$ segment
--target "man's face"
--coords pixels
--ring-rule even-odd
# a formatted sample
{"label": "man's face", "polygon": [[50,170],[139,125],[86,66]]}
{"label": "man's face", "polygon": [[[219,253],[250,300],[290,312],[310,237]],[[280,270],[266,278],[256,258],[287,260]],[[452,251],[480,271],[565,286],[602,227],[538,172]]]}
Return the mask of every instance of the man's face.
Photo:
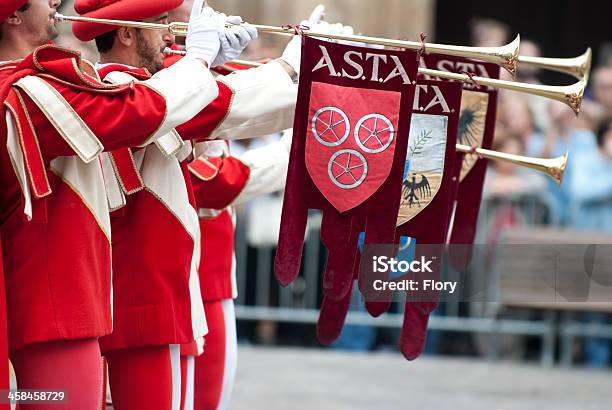
{"label": "man's face", "polygon": [[54,18],[58,8],[61,4],[61,0],[30,0],[28,9],[24,11],[17,11],[16,14],[21,18],[24,28],[37,44],[44,44],[56,38],[59,33],[56,27],[56,22]]}
{"label": "man's face", "polygon": [[[153,74],[163,69],[164,63],[164,49],[169,46],[174,42],[174,36],[170,34],[168,30],[154,30],[140,29],[136,31],[136,51],[138,55],[139,62],[139,66],[147,69]],[[149,19],[144,20],[148,22],[164,24],[168,24],[168,13]]]}

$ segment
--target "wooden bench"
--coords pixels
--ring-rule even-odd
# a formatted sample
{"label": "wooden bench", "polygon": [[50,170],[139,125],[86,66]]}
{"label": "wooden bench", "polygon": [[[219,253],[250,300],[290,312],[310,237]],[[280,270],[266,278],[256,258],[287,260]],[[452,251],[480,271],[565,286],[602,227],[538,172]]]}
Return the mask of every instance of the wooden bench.
{"label": "wooden bench", "polygon": [[555,333],[544,339],[545,361],[549,364],[554,363],[554,353],[557,334],[561,339],[561,362],[568,366],[572,364],[575,338],[580,337],[599,337],[612,339],[612,326],[603,324],[590,324],[574,321],[575,313],[597,312],[612,313],[612,235],[606,235],[551,228],[531,227],[509,229],[505,231],[496,250],[494,275],[497,283],[497,299],[501,308],[523,308],[547,311],[547,318],[555,320],[558,313],[561,317]]}

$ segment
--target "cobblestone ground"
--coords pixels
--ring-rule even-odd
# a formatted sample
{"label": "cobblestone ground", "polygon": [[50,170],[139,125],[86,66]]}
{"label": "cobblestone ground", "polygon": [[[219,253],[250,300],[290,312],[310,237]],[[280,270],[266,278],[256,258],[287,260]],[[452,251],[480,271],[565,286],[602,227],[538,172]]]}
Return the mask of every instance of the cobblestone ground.
{"label": "cobblestone ground", "polygon": [[612,372],[587,370],[544,369],[537,366],[508,363],[495,363],[474,359],[423,358],[411,363],[407,362],[398,354],[363,354],[321,350],[240,347],[239,368],[231,410],[326,410],[431,409],[476,410],[480,409],[495,410],[565,409],[570,410],[612,409]]}

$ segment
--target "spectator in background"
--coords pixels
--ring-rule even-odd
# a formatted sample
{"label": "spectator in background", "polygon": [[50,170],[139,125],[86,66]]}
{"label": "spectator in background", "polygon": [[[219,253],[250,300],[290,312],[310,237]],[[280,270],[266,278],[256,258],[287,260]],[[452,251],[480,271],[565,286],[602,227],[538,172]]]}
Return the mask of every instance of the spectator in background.
{"label": "spectator in background", "polygon": [[[543,176],[531,170],[525,169],[506,162],[494,161],[489,165],[485,184],[484,195],[487,200],[503,199],[502,204],[494,208],[486,225],[489,229],[486,242],[496,243],[501,233],[509,227],[520,224],[524,221],[520,208],[505,199],[518,197],[522,195],[536,194],[546,188],[546,183]],[[523,155],[525,151],[525,142],[520,136],[510,133],[497,134],[492,150],[518,155]]]}
{"label": "spectator in background", "polygon": [[506,24],[496,20],[477,17],[470,22],[472,45],[476,47],[496,47],[504,45],[508,43],[510,37],[511,31],[510,27]]}
{"label": "spectator in background", "polygon": [[[540,84],[539,75],[541,70],[539,68],[532,65],[524,64],[519,64],[518,67],[517,76],[516,80],[522,82],[534,84]],[[541,47],[535,41],[523,39],[520,45],[520,52],[521,56],[532,57],[542,57]]]}
{"label": "spectator in background", "polygon": [[[534,126],[540,133],[548,128],[550,124],[548,113],[549,100],[545,98],[533,95],[527,95],[527,97],[530,109],[533,114]],[[532,84],[542,84],[538,77],[541,71],[539,68],[525,64],[519,64],[516,81]],[[542,57],[541,48],[537,43],[531,40],[522,40],[520,45],[521,55],[531,57]]]}
{"label": "spectator in background", "polygon": [[594,71],[592,76],[593,92],[594,97],[598,103],[602,106],[603,112],[602,114],[603,118],[612,118],[612,66],[602,66]]}
{"label": "spectator in background", "polygon": [[519,94],[512,92],[501,93],[499,111],[500,115],[498,119],[499,130],[503,129],[505,133],[514,135],[520,138],[525,149],[521,154],[533,155],[534,151],[540,150],[544,139],[544,135],[536,130],[534,114],[529,104],[529,98],[525,95]]}
{"label": "spectator in background", "polygon": [[[525,169],[509,163],[501,161],[493,161],[488,170],[485,188],[485,195],[489,197],[502,197],[506,196],[530,194],[541,191],[546,185],[542,175],[535,173],[531,170]],[[507,133],[508,134],[497,135],[493,146],[493,150],[516,155],[524,155],[525,151],[525,142],[523,138],[515,134]]]}
{"label": "spectator in background", "polygon": [[[569,181],[572,207],[572,224],[575,228],[592,232],[612,233],[612,120],[608,119],[602,123],[597,132],[597,146],[592,150],[585,150],[574,153],[574,170]],[[612,356],[611,344],[610,340],[598,338],[586,338],[584,348],[587,367],[602,368],[608,365]],[[585,315],[586,321],[590,323],[609,323],[609,316],[598,313],[590,313]]]}
{"label": "spectator in background", "polygon": [[596,137],[597,145],[592,148],[575,152],[573,164],[574,170],[568,182],[571,195],[572,213],[572,225],[577,228],[592,231],[612,233],[612,119],[608,119],[602,123],[597,132]]}
{"label": "spectator in background", "polygon": [[[594,153],[596,146],[596,141],[594,131],[598,120],[601,116],[601,108],[598,104],[585,99],[580,117],[576,117],[572,110],[560,102],[552,101],[549,104],[550,125],[541,140],[533,139],[530,143],[528,154],[535,157],[554,158],[570,153],[569,159],[565,173],[565,181],[569,181],[575,166],[574,161],[578,153],[583,152]],[[552,222],[563,225],[570,223],[570,202],[572,194],[570,184],[566,182],[559,188],[551,178],[548,182],[547,194],[552,216]]]}

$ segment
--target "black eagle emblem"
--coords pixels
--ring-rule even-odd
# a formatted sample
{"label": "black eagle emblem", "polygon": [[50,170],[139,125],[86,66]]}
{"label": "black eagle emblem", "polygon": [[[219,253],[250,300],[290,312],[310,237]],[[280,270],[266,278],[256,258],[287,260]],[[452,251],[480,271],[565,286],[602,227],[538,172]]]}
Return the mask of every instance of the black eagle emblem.
{"label": "black eagle emblem", "polygon": [[421,180],[417,183],[417,174],[412,173],[411,180],[407,179],[403,182],[403,192],[404,200],[409,204],[407,205],[411,208],[416,205],[421,208],[421,199],[431,198],[432,194],[431,190],[431,186],[427,177],[423,174],[421,174]]}

